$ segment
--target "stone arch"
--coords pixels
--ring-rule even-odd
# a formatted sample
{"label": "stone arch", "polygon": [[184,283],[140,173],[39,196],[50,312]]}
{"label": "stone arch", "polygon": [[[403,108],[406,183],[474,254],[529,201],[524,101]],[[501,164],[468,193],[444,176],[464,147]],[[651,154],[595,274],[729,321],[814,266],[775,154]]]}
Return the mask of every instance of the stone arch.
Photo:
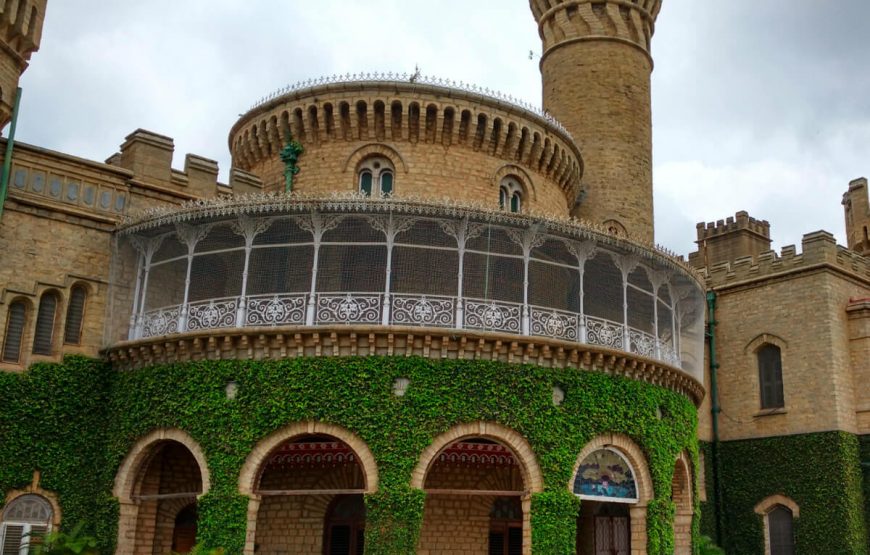
{"label": "stone arch", "polygon": [[258,442],[245,461],[239,476],[239,493],[249,496],[255,495],[256,484],[259,470],[267,456],[281,444],[298,436],[309,435],[325,435],[335,437],[348,445],[355,453],[363,470],[366,493],[374,493],[378,486],[378,470],[374,457],[365,442],[351,432],[339,426],[327,423],[310,421],[293,424],[278,430]]}
{"label": "stone arch", "polygon": [[[152,471],[151,467],[157,457],[175,450],[174,456],[191,457],[199,473],[200,492],[194,495],[185,495],[186,504],[203,496],[210,490],[210,473],[203,451],[197,442],[186,432],[173,428],[159,428],[139,439],[130,450],[118,469],[113,488],[113,496],[119,500],[120,508],[116,555],[130,555],[142,549],[153,549],[158,548],[169,550],[176,514],[182,507],[174,492],[168,495],[162,495],[162,470]],[[197,481],[193,474],[184,477],[185,466],[172,466],[179,469],[186,482],[176,485],[186,493],[194,493],[188,488]],[[144,481],[159,494],[139,497]]]}
{"label": "stone arch", "polygon": [[762,517],[765,551],[765,555],[770,555],[772,551],[771,538],[771,524],[770,519],[771,515],[778,507],[783,507],[791,513],[791,525],[792,535],[794,532],[794,520],[799,518],[800,514],[800,509],[797,503],[790,498],[781,494],[775,494],[762,499],[754,508],[754,512]]}
{"label": "stone arch", "polygon": [[676,511],[674,523],[675,555],[692,555],[692,521],[694,514],[691,462],[686,452],[682,452],[674,464],[674,473],[672,481],[672,499],[676,506]]}
{"label": "stone arch", "polygon": [[776,335],[769,333],[762,333],[750,341],[744,348],[744,354],[755,354],[759,349],[765,345],[773,345],[780,348],[781,351],[785,351],[788,347],[788,343],[782,338]]}
{"label": "stone arch", "polygon": [[422,452],[412,476],[410,486],[417,489],[423,489],[427,471],[441,451],[453,443],[467,437],[478,437],[496,441],[511,449],[519,461],[523,476],[525,486],[530,493],[536,493],[543,490],[543,477],[535,456],[528,442],[517,432],[501,425],[489,422],[475,422],[458,425],[435,438],[431,444]]}
{"label": "stone arch", "polygon": [[346,160],[342,171],[345,172],[351,171],[358,166],[361,161],[369,156],[378,155],[385,157],[391,160],[396,168],[401,167],[404,173],[408,173],[408,167],[406,162],[400,153],[393,148],[387,145],[376,143],[370,143],[355,150]]}
{"label": "stone arch", "polygon": [[[525,438],[510,428],[492,422],[474,422],[457,425],[437,437],[421,454],[411,478],[411,487],[429,492],[424,509],[424,516],[419,545],[429,547],[431,542],[438,542],[445,529],[455,530],[456,536],[451,535],[449,543],[457,542],[474,551],[494,540],[494,533],[505,541],[508,529],[494,530],[491,515],[494,502],[499,499],[517,499],[522,509],[521,525],[513,526],[512,542],[521,541],[523,555],[531,554],[531,495],[544,489],[542,474],[533,451]],[[454,459],[453,463],[440,460],[443,452],[466,442],[483,445],[498,443],[493,448],[510,451],[510,465],[507,476],[504,467],[475,468],[474,457],[469,457],[468,461]],[[468,496],[475,490],[479,490],[477,495]],[[450,470],[451,463],[460,465]],[[430,483],[430,476],[437,481]]]}
{"label": "stone arch", "polygon": [[122,503],[133,503],[132,496],[137,474],[150,459],[153,454],[153,448],[155,444],[165,441],[173,441],[179,443],[188,449],[193,456],[200,468],[202,483],[202,496],[210,490],[210,474],[204,454],[198,443],[188,434],[180,429],[168,428],[162,428],[153,431],[137,441],[123,461],[116,475],[112,494]]}
{"label": "stone arch", "polygon": [[[56,529],[60,526],[62,518],[62,511],[57,496],[54,492],[43,489],[40,485],[41,474],[40,471],[34,471],[32,483],[25,488],[18,490],[11,490],[6,493],[3,509],[7,507],[15,500],[26,495],[36,495],[48,502],[52,510],[51,523],[52,528]],[[0,509],[0,515],[2,515],[2,509]]]}
{"label": "stone arch", "polygon": [[526,197],[537,202],[537,193],[535,184],[529,173],[519,166],[514,164],[504,164],[496,171],[491,182],[493,187],[497,189],[505,177],[512,176],[516,176],[523,186]]}
{"label": "stone arch", "polygon": [[[594,452],[603,449],[611,449],[617,451],[630,466],[633,472],[637,490],[637,501],[628,506],[628,514],[630,521],[631,549],[632,555],[647,555],[647,530],[646,526],[647,506],[654,496],[651,476],[644,452],[635,442],[625,435],[609,433],[598,436],[585,445],[578,455],[567,486],[569,491],[573,491],[573,483],[583,461]],[[581,504],[581,508],[586,504]]]}
{"label": "stone arch", "polygon": [[645,456],[641,448],[628,437],[620,434],[609,434],[597,436],[585,445],[579,454],[575,462],[568,485],[569,490],[572,490],[575,477],[583,460],[597,450],[607,448],[614,448],[624,457],[631,466],[634,473],[638,491],[638,506],[645,507],[654,496],[651,477]]}
{"label": "stone arch", "polygon": [[[275,449],[292,440],[306,436],[330,436],[346,444],[356,455],[358,465],[361,470],[365,494],[376,492],[378,485],[378,469],[372,453],[366,444],[356,435],[342,427],[332,424],[313,421],[307,421],[292,424],[275,431],[259,441],[248,456],[240,472],[238,485],[240,493],[249,497],[247,517],[247,539],[243,553],[250,555],[254,553],[256,537],[264,530],[259,524],[261,505],[268,507],[270,499],[258,493],[258,483],[261,476],[261,470],[267,463],[269,456]],[[325,515],[329,502],[322,499],[310,499],[305,502],[308,509],[321,517]]]}
{"label": "stone arch", "polygon": [[790,510],[795,518],[799,518],[800,514],[800,509],[797,503],[790,498],[781,494],[775,494],[765,498],[755,505],[754,510],[755,513],[762,516],[766,515],[774,508],[778,505],[782,505]]}

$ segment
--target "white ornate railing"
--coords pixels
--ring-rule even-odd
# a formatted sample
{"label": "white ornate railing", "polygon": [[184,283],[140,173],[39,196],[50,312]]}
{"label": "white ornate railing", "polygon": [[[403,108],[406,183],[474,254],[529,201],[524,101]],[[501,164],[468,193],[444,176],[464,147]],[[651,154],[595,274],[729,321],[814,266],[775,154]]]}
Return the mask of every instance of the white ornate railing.
{"label": "white ornate railing", "polygon": [[[144,313],[136,324],[135,338],[141,339],[189,331],[245,327],[289,325],[377,325],[414,326],[489,331],[554,338],[601,346],[659,360],[679,368],[680,360],[670,341],[655,338],[652,334],[605,319],[537,306],[529,306],[530,323],[528,333],[523,330],[524,304],[500,301],[427,295],[362,293],[319,293],[314,296],[314,312],[308,310],[310,294],[252,296],[245,298],[225,298],[189,303],[186,310],[184,305],[165,307]],[[627,329],[629,340],[629,349],[623,347]]]}

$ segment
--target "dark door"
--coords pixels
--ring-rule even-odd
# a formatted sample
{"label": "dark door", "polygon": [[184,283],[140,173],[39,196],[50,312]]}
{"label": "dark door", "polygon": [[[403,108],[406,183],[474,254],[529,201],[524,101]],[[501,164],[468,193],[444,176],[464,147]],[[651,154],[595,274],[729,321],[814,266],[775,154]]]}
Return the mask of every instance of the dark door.
{"label": "dark door", "polygon": [[327,512],[324,530],[325,534],[324,545],[324,555],[363,555],[364,547],[365,506],[362,495],[342,495],[335,498]]}

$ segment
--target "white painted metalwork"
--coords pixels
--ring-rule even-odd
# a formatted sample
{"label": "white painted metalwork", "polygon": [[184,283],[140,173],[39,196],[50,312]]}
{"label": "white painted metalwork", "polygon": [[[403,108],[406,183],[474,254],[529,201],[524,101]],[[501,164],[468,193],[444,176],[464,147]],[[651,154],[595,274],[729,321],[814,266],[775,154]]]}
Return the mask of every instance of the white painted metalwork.
{"label": "white painted metalwork", "polygon": [[[129,338],[140,339],[185,332],[243,327],[301,325],[415,326],[475,330],[546,337],[601,346],[685,367],[686,355],[698,361],[703,343],[703,292],[692,276],[658,259],[660,255],[623,247],[618,240],[575,237],[540,220],[482,219],[480,214],[458,209],[436,216],[425,213],[397,214],[337,203],[334,207],[309,205],[308,212],[211,215],[201,224],[176,222],[148,235],[129,235],[138,254]],[[413,263],[418,260],[443,260],[443,269]],[[207,245],[197,247],[208,236]]]}

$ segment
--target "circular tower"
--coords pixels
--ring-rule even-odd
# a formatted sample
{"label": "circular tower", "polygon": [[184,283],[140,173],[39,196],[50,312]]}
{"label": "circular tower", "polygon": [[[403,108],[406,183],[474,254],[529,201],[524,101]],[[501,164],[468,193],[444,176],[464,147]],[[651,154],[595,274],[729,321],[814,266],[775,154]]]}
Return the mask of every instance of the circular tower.
{"label": "circular tower", "polygon": [[617,233],[627,233],[641,240],[653,241],[652,153],[650,77],[653,66],[650,50],[655,21],[661,7],[661,0],[529,0],[543,44],[541,64],[544,108],[564,124],[573,135],[585,159],[584,194],[579,197],[575,210],[576,216],[598,223]]}

